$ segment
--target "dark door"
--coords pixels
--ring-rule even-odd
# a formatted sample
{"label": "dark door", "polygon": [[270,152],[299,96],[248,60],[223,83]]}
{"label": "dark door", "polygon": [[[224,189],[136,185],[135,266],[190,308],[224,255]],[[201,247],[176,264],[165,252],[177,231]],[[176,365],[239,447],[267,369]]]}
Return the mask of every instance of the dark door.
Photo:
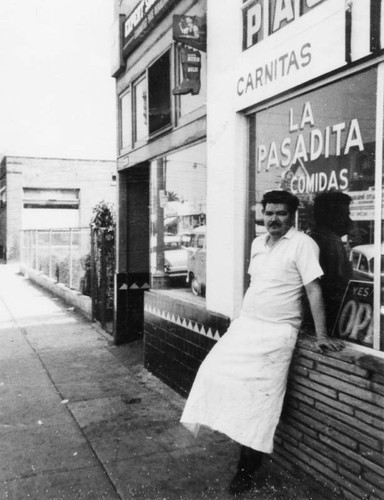
{"label": "dark door", "polygon": [[[125,244],[126,248],[126,273],[117,274],[117,298],[118,320],[115,326],[115,340],[116,344],[131,342],[143,337],[144,317],[144,292],[149,289],[150,277],[149,254],[149,238],[150,206],[149,163],[144,163],[128,169],[124,175],[125,181],[122,187],[125,191],[126,199],[126,207],[125,242],[117,242],[118,245]],[[122,226],[125,221],[121,221]]]}

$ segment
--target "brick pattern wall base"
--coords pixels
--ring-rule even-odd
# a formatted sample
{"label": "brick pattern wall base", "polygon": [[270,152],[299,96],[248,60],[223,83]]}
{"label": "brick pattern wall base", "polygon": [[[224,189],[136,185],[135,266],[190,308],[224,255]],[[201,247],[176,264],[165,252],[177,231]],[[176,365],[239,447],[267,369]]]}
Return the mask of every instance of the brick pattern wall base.
{"label": "brick pattern wall base", "polygon": [[[384,360],[367,352],[358,351],[349,345],[342,352],[323,354],[316,352],[313,341],[307,337],[299,339],[291,367],[289,381],[282,416],[277,430],[273,458],[277,463],[296,474],[304,473],[335,494],[335,498],[378,500],[384,497]],[[148,292],[145,298],[145,333],[144,339],[145,367],[181,394],[187,396],[199,366],[213,345],[225,332],[229,324],[228,318],[219,317],[204,310],[204,301],[200,306],[180,300],[163,292]]]}

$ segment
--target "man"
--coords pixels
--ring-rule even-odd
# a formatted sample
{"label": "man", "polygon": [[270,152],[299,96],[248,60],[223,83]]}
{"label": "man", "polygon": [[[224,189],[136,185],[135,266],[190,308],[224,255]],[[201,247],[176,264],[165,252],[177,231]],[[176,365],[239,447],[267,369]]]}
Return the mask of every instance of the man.
{"label": "man", "polygon": [[263,455],[272,452],[274,433],[280,417],[286,386],[288,371],[301,321],[303,287],[307,293],[315,325],[319,350],[326,348],[337,351],[342,348],[342,342],[328,338],[326,329],[324,309],[319,281],[322,271],[318,261],[318,248],[311,238],[293,228],[294,218],[299,202],[296,197],[285,191],[272,191],[265,194],[262,201],[264,222],[268,233],[255,239],[252,245],[249,271],[251,282],[244,298],[239,318],[233,321],[227,332],[213,348],[200,367],[180,421],[196,435],[201,424],[224,433],[241,444],[240,458],[236,472],[228,491],[235,496],[252,488],[254,472],[261,466]]}
{"label": "man", "polygon": [[316,197],[314,201],[313,212],[315,226],[310,234],[319,247],[320,251],[320,256],[319,261],[324,273],[320,281],[324,299],[328,332],[332,334],[343,297],[348,285],[349,280],[352,279],[352,266],[348,259],[344,244],[340,238],[345,235],[350,231],[352,224],[350,217],[350,204],[352,200],[350,196],[342,192],[336,191],[331,192],[322,193]]}
{"label": "man", "polygon": [[192,17],[188,16],[186,16],[183,22],[182,20],[179,24],[180,32],[181,32],[183,37],[188,38],[199,39],[200,35],[199,28],[193,21]]}

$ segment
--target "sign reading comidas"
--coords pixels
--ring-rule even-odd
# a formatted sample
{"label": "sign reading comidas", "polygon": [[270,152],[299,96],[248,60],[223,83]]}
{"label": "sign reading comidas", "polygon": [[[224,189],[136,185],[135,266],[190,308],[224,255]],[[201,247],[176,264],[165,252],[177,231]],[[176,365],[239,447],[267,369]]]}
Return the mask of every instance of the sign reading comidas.
{"label": "sign reading comidas", "polygon": [[[257,173],[264,169],[267,173],[271,168],[283,168],[282,176],[291,192],[295,194],[300,194],[334,189],[339,190],[345,190],[348,186],[348,168],[338,170],[322,171],[316,171],[314,167],[316,160],[322,159],[322,164],[332,156],[336,157],[347,156],[353,148],[364,152],[364,144],[359,121],[356,117],[346,121],[339,121],[335,123],[331,123],[324,128],[318,128],[317,120],[310,101],[306,101],[300,115],[295,115],[293,108],[289,109],[286,119],[287,126],[287,135],[281,139],[272,141],[268,144],[258,144],[256,150],[256,161]],[[308,171],[308,164],[312,164],[312,172]]]}

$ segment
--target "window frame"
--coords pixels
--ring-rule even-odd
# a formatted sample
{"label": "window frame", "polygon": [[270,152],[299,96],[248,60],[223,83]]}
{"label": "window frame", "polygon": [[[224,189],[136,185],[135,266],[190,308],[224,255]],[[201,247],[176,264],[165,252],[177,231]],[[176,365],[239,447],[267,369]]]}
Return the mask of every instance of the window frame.
{"label": "window frame", "polygon": [[[132,126],[133,144],[133,148],[137,147],[148,142],[149,135],[148,120],[148,81],[147,68],[132,84]],[[142,83],[145,80],[146,93],[147,97],[147,104],[145,112],[146,116],[146,134],[138,139],[137,134],[137,100],[136,95],[138,85]]]}
{"label": "window frame", "polygon": [[[172,54],[172,47],[170,46],[160,54],[151,63],[146,69],[147,81],[147,92],[148,98],[147,113],[147,117],[148,139],[155,137],[165,131],[172,129],[174,122],[173,115],[174,117],[174,101],[172,98],[172,87],[174,79],[173,75]],[[150,87],[150,72],[157,63],[165,56],[168,55],[169,81],[169,123],[165,124],[159,128],[153,131],[150,131],[151,125],[151,118]]]}
{"label": "window frame", "polygon": [[[133,94],[132,87],[130,84],[119,97],[119,148],[120,152],[127,151],[133,149],[134,142],[133,133]],[[124,141],[123,137],[124,129],[123,125],[124,121],[124,117],[123,100],[128,94],[130,97],[129,110],[130,112],[128,117],[130,126],[130,144],[124,146]]]}
{"label": "window frame", "polygon": [[[384,320],[381,316],[381,311],[384,306],[381,302],[381,274],[384,270],[381,269],[382,226],[384,222],[384,211],[383,207],[384,195],[383,163],[384,143],[384,60],[376,60],[367,62],[357,67],[347,69],[316,82],[301,87],[283,95],[265,101],[248,109],[244,114],[249,120],[248,126],[249,142],[248,157],[249,165],[248,170],[249,179],[254,179],[253,169],[255,163],[252,159],[256,149],[256,134],[251,134],[256,120],[251,118],[258,113],[274,107],[278,105],[341,80],[346,80],[363,71],[373,68],[377,68],[376,87],[376,104],[375,127],[376,131],[375,142],[375,178],[374,185],[376,194],[374,204],[374,258],[381,264],[374,267],[374,277],[373,284],[374,288],[373,311],[373,346],[369,347],[346,341],[346,344],[356,350],[384,358],[384,351],[380,351],[380,338],[384,333],[383,324]],[[252,210],[249,210],[249,215],[246,222],[248,231],[251,233],[253,226],[252,216],[254,215]],[[248,200],[255,199],[256,189],[255,181],[250,187],[250,196]],[[383,327],[383,333],[380,332]]]}

